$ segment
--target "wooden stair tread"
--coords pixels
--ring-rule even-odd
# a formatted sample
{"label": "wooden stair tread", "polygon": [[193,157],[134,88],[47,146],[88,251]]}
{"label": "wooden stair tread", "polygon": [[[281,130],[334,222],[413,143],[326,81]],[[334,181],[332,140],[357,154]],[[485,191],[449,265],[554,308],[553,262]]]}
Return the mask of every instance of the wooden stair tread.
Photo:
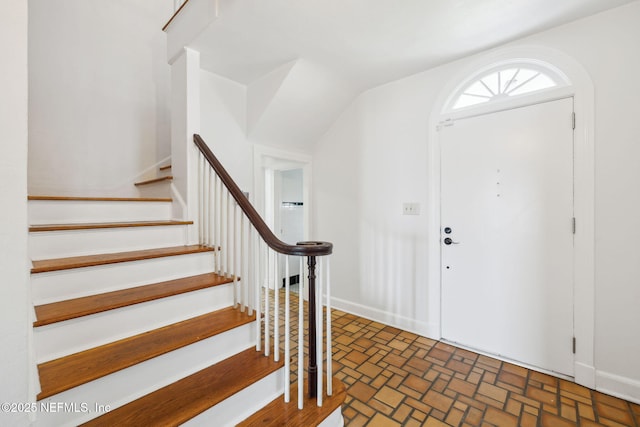
{"label": "wooden stair tread", "polygon": [[173,165],[169,164],[167,165],[166,165],[159,167],[159,170],[162,171],[167,170],[172,168],[172,166]]}
{"label": "wooden stair tread", "polygon": [[145,221],[123,222],[95,223],[84,223],[62,224],[41,224],[30,226],[29,231],[32,232],[55,231],[83,230],[90,229],[119,228],[144,227],[155,226],[189,225],[194,223],[192,221],[161,220],[156,221]]}
{"label": "wooden stair tread", "polygon": [[252,347],[218,363],[120,407],[88,422],[83,426],[145,425],[178,426],[282,367],[284,362],[275,362]]}
{"label": "wooden stair tread", "polygon": [[137,202],[172,202],[172,198],[164,198],[142,197],[131,198],[127,197],[82,197],[60,196],[35,196],[29,195],[28,200],[60,201],[114,201]]}
{"label": "wooden stair tread", "polygon": [[37,365],[38,367],[41,389],[38,400],[42,399],[131,366],[245,324],[255,320],[255,315],[251,316],[231,307],[203,315],[78,353]]}
{"label": "wooden stair tread", "polygon": [[346,397],[346,392],[344,384],[336,378],[333,378],[333,392],[332,396],[323,395],[323,407],[317,407],[316,398],[309,398],[306,393],[307,387],[305,382],[305,396],[302,410],[298,410],[297,388],[297,384],[292,385],[290,391],[291,395],[291,399],[289,403],[285,403],[282,397],[277,398],[257,412],[242,422],[237,425],[240,427],[276,426],[299,427],[304,427],[317,425],[343,404]]}
{"label": "wooden stair tread", "polygon": [[144,181],[138,182],[137,182],[133,185],[137,186],[151,184],[165,181],[169,181],[173,179],[173,176],[169,175],[168,176],[160,177]]}
{"label": "wooden stair tread", "polygon": [[213,248],[200,245],[190,245],[133,251],[82,256],[32,261],[31,273],[38,273],[93,266],[157,258],[171,256],[213,251]]}
{"label": "wooden stair tread", "polygon": [[35,306],[36,320],[32,326],[37,327],[110,310],[180,294],[233,282],[234,278],[228,278],[212,273],[198,275],[151,284],[79,298]]}

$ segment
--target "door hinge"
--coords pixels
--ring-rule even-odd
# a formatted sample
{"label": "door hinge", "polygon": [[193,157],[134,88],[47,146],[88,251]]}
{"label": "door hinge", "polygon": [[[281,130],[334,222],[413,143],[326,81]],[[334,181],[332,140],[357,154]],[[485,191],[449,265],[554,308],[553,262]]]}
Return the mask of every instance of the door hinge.
{"label": "door hinge", "polygon": [[576,219],[574,216],[572,219],[572,233],[575,234],[576,232]]}
{"label": "door hinge", "polygon": [[572,342],[572,351],[574,355],[576,352],[576,339],[577,338],[573,337]]}
{"label": "door hinge", "polygon": [[574,111],[572,114],[572,129],[575,130],[576,126],[576,115]]}

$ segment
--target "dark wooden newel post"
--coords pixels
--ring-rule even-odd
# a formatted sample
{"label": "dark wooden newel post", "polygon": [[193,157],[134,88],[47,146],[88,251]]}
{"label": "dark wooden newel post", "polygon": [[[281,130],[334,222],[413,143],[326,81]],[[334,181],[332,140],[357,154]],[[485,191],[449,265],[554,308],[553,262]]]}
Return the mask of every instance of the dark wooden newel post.
{"label": "dark wooden newel post", "polygon": [[309,353],[308,377],[309,395],[310,399],[317,396],[317,369],[316,346],[316,314],[315,291],[315,277],[316,256],[309,256],[307,262],[308,266],[309,292],[309,300],[308,304],[309,310],[309,345],[308,343]]}

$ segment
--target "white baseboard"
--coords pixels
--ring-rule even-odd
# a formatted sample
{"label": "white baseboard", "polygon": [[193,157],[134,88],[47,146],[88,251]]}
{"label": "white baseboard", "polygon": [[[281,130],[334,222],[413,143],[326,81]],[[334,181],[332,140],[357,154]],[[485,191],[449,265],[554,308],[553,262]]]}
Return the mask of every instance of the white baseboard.
{"label": "white baseboard", "polygon": [[397,314],[355,303],[335,297],[331,298],[333,308],[353,314],[410,332],[436,340],[441,338],[439,329],[436,325],[414,319]]}
{"label": "white baseboard", "polygon": [[596,371],[596,390],[606,394],[621,398],[640,405],[640,381],[635,380],[602,371]]}
{"label": "white baseboard", "polygon": [[578,384],[586,387],[592,389],[596,389],[596,370],[594,366],[585,364],[580,362],[574,362],[574,381]]}

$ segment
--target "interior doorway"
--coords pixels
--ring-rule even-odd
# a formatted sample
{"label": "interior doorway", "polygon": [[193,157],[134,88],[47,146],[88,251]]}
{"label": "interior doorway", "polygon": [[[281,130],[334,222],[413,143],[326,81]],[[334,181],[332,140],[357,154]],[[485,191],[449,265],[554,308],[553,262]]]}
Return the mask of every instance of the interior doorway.
{"label": "interior doorway", "polygon": [[[256,146],[254,155],[255,187],[257,191],[257,205],[263,208],[263,215],[267,224],[278,238],[286,243],[293,244],[302,241],[309,240],[309,225],[311,174],[311,162],[310,157],[297,153],[292,153],[270,147]],[[289,275],[291,290],[297,292],[304,278],[298,257],[289,257]],[[285,264],[281,257],[278,263],[279,280],[275,283],[269,283],[272,288],[284,286],[285,280]]]}
{"label": "interior doorway", "polygon": [[451,342],[562,375],[573,376],[573,336],[574,176],[573,128],[571,124],[573,97],[455,120],[441,130],[441,317],[442,337]]}
{"label": "interior doorway", "polygon": [[[303,168],[297,167],[292,169],[273,169],[269,168],[265,169],[265,189],[267,210],[266,214],[267,222],[279,239],[286,243],[293,245],[305,239],[304,226],[305,211],[304,200],[304,177]],[[298,292],[300,280],[300,263],[290,261],[289,272],[291,291]],[[283,287],[286,275],[284,263],[278,263],[280,281],[278,285]],[[289,167],[293,165],[285,165]]]}

